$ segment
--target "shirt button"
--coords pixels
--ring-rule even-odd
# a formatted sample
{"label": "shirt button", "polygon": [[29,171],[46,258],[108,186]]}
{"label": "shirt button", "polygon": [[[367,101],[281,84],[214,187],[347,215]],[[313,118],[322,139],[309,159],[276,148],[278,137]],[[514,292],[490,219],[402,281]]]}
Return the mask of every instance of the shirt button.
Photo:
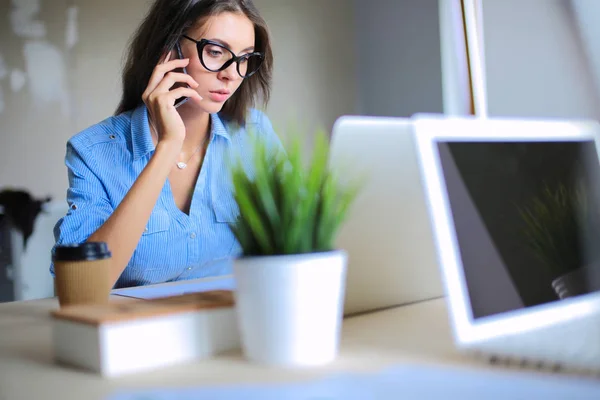
{"label": "shirt button", "polygon": [[187,270],[192,270],[192,267],[188,267]]}
{"label": "shirt button", "polygon": [[191,233],[190,236],[191,239],[195,239],[196,238],[196,234],[195,233]]}
{"label": "shirt button", "polygon": [[148,230],[148,228],[147,226],[144,230],[144,232],[146,232],[147,234]]}

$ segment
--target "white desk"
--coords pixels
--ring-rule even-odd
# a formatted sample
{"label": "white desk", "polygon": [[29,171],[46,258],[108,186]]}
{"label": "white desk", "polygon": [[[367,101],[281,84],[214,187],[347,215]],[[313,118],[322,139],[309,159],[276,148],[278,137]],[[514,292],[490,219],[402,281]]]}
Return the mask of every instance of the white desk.
{"label": "white desk", "polygon": [[350,318],[344,321],[341,351],[339,359],[327,368],[289,371],[259,367],[248,363],[238,353],[225,355],[213,359],[115,379],[103,379],[90,373],[54,365],[52,360],[51,333],[49,311],[58,307],[57,299],[42,300],[10,303],[0,305],[0,399],[61,399],[100,399],[126,388],[158,388],[168,386],[193,386],[236,383],[293,382],[322,376],[334,371],[371,371],[401,363],[436,364],[501,370],[501,367],[493,367],[479,360],[474,360],[458,354],[452,344],[444,300],[436,300]]}

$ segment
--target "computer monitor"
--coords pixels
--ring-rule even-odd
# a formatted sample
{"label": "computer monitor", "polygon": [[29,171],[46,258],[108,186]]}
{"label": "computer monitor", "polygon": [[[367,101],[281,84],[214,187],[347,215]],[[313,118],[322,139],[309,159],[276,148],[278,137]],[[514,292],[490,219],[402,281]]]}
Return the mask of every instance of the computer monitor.
{"label": "computer monitor", "polygon": [[599,125],[593,121],[523,120],[503,118],[491,119],[418,115],[414,119],[421,168],[436,246],[436,252],[448,297],[449,313],[457,345],[461,348],[481,351],[494,355],[541,361],[575,367],[600,368],[600,349],[597,338],[600,333],[600,247],[600,164],[598,154]]}

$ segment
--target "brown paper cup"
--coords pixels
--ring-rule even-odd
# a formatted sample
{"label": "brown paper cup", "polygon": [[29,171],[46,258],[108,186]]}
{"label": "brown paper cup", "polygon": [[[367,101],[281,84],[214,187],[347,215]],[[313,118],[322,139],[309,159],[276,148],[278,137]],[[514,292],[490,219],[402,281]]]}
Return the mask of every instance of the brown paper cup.
{"label": "brown paper cup", "polygon": [[93,261],[82,261],[60,262],[55,262],[56,290],[61,308],[69,305],[88,304],[103,304],[108,302],[111,289],[109,278],[110,266],[110,259]]}
{"label": "brown paper cup", "polygon": [[57,250],[54,257],[55,289],[61,307],[84,304],[103,304],[108,303],[111,289],[110,276],[111,259],[105,243],[86,243],[78,246],[64,246]]}

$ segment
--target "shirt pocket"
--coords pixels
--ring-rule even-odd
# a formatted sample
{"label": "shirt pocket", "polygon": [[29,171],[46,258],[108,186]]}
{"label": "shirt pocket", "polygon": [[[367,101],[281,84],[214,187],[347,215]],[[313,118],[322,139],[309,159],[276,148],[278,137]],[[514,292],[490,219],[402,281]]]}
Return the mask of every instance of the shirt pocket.
{"label": "shirt pocket", "polygon": [[171,218],[167,211],[161,210],[155,210],[151,215],[141,238],[163,232],[168,231],[170,227],[170,222]]}
{"label": "shirt pocket", "polygon": [[220,199],[213,199],[212,207],[214,212],[216,221],[217,223],[232,224],[236,221],[239,214],[239,210],[237,205],[233,200],[233,198],[229,199],[224,197]]}
{"label": "shirt pocket", "polygon": [[211,188],[211,204],[215,220],[217,223],[230,224],[235,222],[239,214],[239,209],[233,195],[233,185],[228,171],[227,173],[215,173],[213,176]]}
{"label": "shirt pocket", "polygon": [[134,253],[131,263],[127,271],[128,278],[136,282],[137,285],[150,284],[163,281],[168,280],[177,262],[177,257],[173,254],[185,255],[185,250],[182,254],[182,249],[176,248],[177,244],[172,242],[170,228],[171,230],[171,218],[167,211],[161,210],[155,210],[151,215]]}
{"label": "shirt pocket", "polygon": [[239,255],[240,251],[240,247],[238,242],[232,232],[231,227],[237,220],[239,216],[239,208],[234,197],[233,185],[231,179],[229,167],[224,171],[218,167],[212,170],[211,181],[211,188],[210,207],[213,214],[214,222],[214,230],[218,242],[215,246],[215,252],[210,259],[218,259],[222,257],[229,257]]}
{"label": "shirt pocket", "polygon": [[231,230],[231,225],[235,223],[239,215],[239,209],[232,195],[228,193],[224,193],[219,196],[213,196],[212,203],[212,209],[214,213],[215,223],[215,231],[219,239],[217,247],[219,248],[215,255],[217,257],[231,257],[239,254],[240,250],[239,244]]}

